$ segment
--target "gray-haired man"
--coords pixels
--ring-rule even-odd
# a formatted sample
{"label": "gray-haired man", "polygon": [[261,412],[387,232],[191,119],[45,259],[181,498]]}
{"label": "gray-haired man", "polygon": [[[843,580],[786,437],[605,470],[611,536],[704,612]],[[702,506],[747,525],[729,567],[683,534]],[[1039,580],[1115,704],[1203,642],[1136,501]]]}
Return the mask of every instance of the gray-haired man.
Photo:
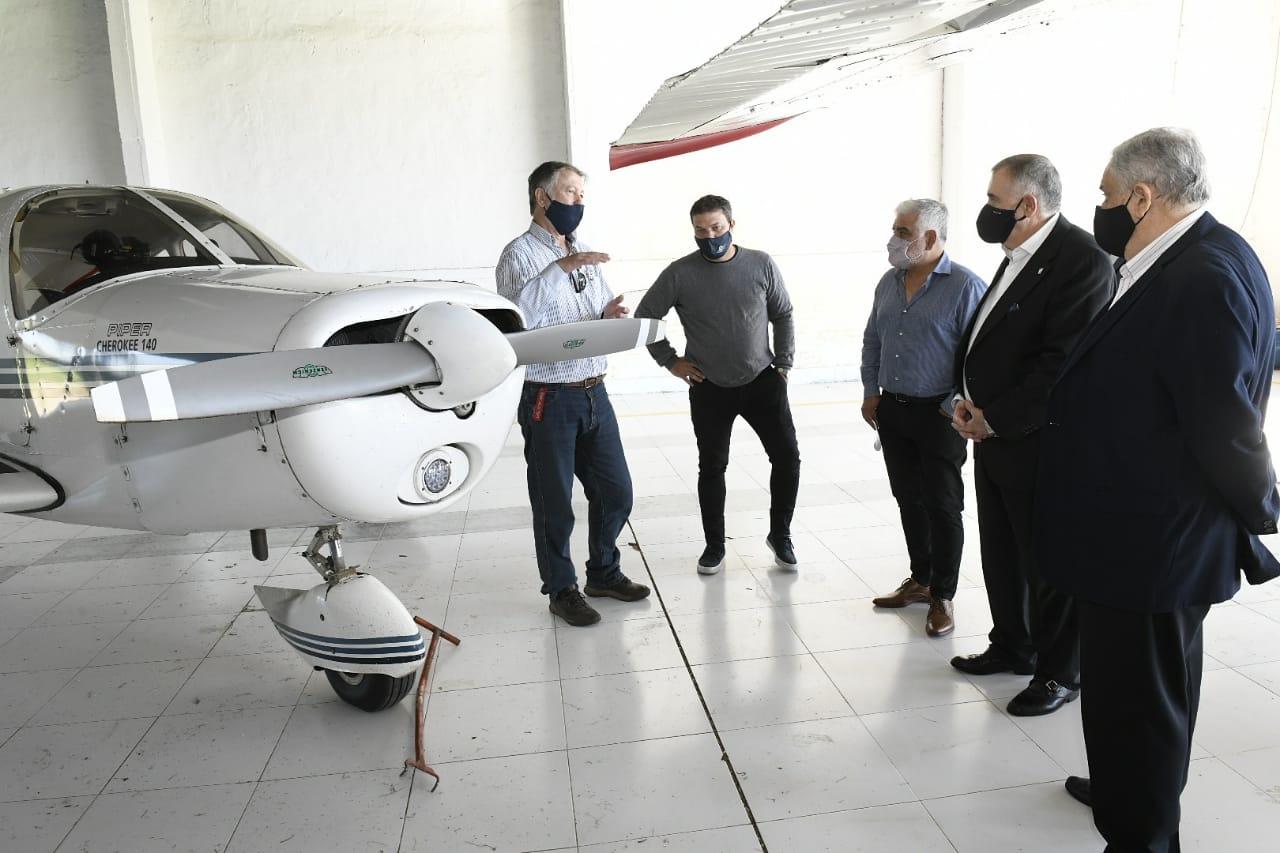
{"label": "gray-haired man", "polygon": [[863,418],[878,431],[891,487],[899,508],[910,559],[910,576],[892,594],[872,600],[876,607],[899,608],[915,603],[929,603],[925,633],[938,638],[954,631],[952,601],[957,587],[963,539],[963,485],[960,472],[966,458],[966,443],[939,410],[954,391],[954,364],[961,341],[987,286],[981,278],[946,255],[947,208],[931,198],[904,201],[898,208],[887,248],[891,268],[881,277],[864,333],[862,354]]}

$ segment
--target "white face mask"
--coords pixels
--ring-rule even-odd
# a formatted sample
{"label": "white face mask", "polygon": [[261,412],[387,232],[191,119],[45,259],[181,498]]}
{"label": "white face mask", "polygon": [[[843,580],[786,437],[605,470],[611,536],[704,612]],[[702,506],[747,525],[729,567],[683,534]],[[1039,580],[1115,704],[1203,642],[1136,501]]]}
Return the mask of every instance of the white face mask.
{"label": "white face mask", "polygon": [[913,257],[910,252],[910,247],[915,241],[909,241],[896,235],[887,242],[888,262],[896,269],[905,270],[914,264],[919,262],[924,256],[924,251]]}

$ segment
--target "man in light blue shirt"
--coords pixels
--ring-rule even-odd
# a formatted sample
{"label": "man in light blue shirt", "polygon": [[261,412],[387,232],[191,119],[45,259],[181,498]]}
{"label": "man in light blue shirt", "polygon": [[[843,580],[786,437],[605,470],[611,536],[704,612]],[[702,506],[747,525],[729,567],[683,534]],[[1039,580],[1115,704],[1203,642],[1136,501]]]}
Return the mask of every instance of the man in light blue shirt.
{"label": "man in light blue shirt", "polygon": [[861,376],[864,388],[863,417],[878,433],[893,493],[897,500],[910,558],[910,575],[893,594],[872,600],[876,607],[899,608],[915,603],[929,603],[926,633],[938,638],[954,631],[953,598],[957,587],[963,539],[963,486],[960,472],[967,455],[965,442],[939,410],[952,396],[956,358],[963,336],[988,286],[981,278],[946,256],[947,209],[932,199],[913,199],[899,205],[887,249],[891,269],[879,280],[863,340]]}
{"label": "man in light blue shirt", "polygon": [[[603,382],[607,362],[604,356],[529,365],[518,413],[527,464],[536,558],[550,611],[575,627],[595,624],[601,617],[582,595],[636,602],[650,595],[649,587],[631,581],[621,572],[617,538],[627,521],[633,502],[632,483],[621,443],[617,420]],[[584,211],[585,175],[571,164],[550,160],[538,166],[528,178],[528,199],[532,221],[527,231],[506,245],[496,266],[497,292],[519,305],[530,328],[623,316],[629,312],[612,294],[600,268],[610,256],[589,250],[576,236]],[[582,483],[588,503],[588,552],[585,589],[579,591],[569,541],[575,521],[572,505],[574,476]]]}

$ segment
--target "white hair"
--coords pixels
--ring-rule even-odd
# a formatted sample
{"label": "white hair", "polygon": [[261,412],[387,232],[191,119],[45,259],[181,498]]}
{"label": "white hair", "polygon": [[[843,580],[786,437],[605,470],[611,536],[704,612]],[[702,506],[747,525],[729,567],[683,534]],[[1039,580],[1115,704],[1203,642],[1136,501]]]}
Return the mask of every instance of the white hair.
{"label": "white hair", "polygon": [[929,199],[910,199],[900,203],[896,209],[897,215],[918,214],[917,229],[920,235],[929,230],[933,230],[938,236],[939,240],[945,242],[947,234],[948,211],[945,205],[937,200]]}
{"label": "white hair", "polygon": [[1113,150],[1109,167],[1128,190],[1140,182],[1154,186],[1156,195],[1166,198],[1171,205],[1200,205],[1209,199],[1210,189],[1203,152],[1196,138],[1189,130],[1163,127],[1145,131],[1123,142]]}

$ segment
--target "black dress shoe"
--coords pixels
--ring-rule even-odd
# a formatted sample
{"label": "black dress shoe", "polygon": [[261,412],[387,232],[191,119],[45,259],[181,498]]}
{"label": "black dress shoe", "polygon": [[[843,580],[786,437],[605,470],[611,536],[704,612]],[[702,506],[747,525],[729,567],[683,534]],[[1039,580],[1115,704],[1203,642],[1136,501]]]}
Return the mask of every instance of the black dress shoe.
{"label": "black dress shoe", "polygon": [[624,576],[610,586],[598,586],[588,583],[583,590],[587,596],[596,597],[609,597],[628,602],[642,600],[650,595],[649,587],[632,581]]}
{"label": "black dress shoe", "polygon": [[1065,787],[1068,794],[1077,801],[1091,808],[1092,808],[1091,783],[1088,777],[1069,776],[1065,783]]}
{"label": "black dress shoe", "polygon": [[952,666],[961,671],[971,675],[985,675],[1008,672],[1024,675],[1031,675],[1034,671],[1034,667],[1028,663],[1016,663],[993,647],[989,648],[980,654],[953,657],[950,662]]}
{"label": "black dress shoe", "polygon": [[1015,716],[1036,716],[1050,714],[1079,696],[1079,689],[1065,686],[1053,680],[1045,681],[1033,680],[1030,685],[1011,700],[1007,707],[1008,713]]}

